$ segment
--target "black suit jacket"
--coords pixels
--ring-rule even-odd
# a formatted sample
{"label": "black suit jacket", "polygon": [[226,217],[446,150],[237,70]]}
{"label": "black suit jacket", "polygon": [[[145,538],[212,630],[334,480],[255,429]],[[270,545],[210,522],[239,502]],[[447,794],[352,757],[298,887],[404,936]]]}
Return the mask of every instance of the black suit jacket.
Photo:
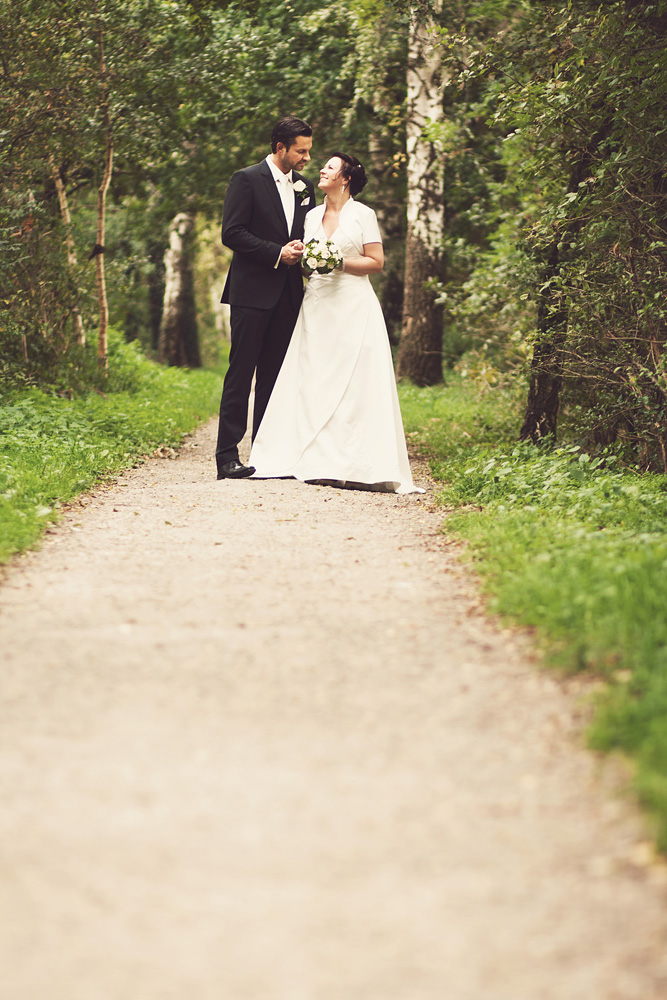
{"label": "black suit jacket", "polygon": [[292,179],[305,181],[307,191],[303,200],[295,196],[295,209],[292,229],[288,234],[286,218],[277,185],[266,160],[238,171],[231,178],[224,203],[222,229],[222,242],[234,252],[221,301],[230,304],[266,309],[274,308],[288,282],[297,309],[303,295],[303,282],[299,265],[289,267],[281,262],[276,269],[275,264],[284,245],[291,240],[303,238],[305,214],[316,205],[313,183],[294,171]]}

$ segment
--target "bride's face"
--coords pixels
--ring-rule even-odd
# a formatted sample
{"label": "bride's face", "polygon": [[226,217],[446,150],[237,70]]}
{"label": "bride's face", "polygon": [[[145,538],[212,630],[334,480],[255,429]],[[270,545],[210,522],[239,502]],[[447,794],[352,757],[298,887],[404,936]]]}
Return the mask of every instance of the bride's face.
{"label": "bride's face", "polygon": [[342,160],[338,157],[332,157],[327,162],[320,170],[320,179],[318,187],[325,192],[333,192],[343,190],[346,186],[341,172],[342,168]]}

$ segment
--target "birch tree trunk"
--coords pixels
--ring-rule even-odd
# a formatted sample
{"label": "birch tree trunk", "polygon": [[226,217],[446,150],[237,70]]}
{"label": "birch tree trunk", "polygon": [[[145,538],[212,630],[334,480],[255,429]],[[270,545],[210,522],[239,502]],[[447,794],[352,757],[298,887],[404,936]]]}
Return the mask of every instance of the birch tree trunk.
{"label": "birch tree trunk", "polygon": [[[443,121],[443,68],[432,17],[414,7],[411,14],[407,77],[408,120],[407,125],[407,228],[404,295],[401,341],[398,354],[398,376],[409,378],[418,385],[431,385],[442,381],[443,308],[437,304],[434,282],[443,278],[442,242],[445,228],[444,199],[444,159],[434,136],[429,135],[428,126]],[[442,10],[442,0],[433,4],[435,16]]]}
{"label": "birch tree trunk", "polygon": [[194,249],[195,218],[192,213],[179,213],[172,221],[169,232],[169,247],[165,255],[165,289],[163,311],[158,344],[158,357],[161,362],[177,366],[200,367],[201,363],[199,348],[195,306],[193,263]]}
{"label": "birch tree trunk", "polygon": [[99,67],[101,86],[101,107],[105,136],[105,157],[103,177],[98,192],[97,221],[97,239],[92,254],[95,258],[99,317],[98,348],[98,361],[100,368],[106,369],[108,349],[108,304],[106,292],[104,259],[105,245],[105,225],[106,197],[112,176],[114,147],[109,106],[107,78],[104,49],[104,34],[100,29],[99,38]]}
{"label": "birch tree trunk", "polygon": [[[78,265],[78,261],[73,242],[71,226],[71,218],[66,190],[59,171],[50,155],[49,160],[52,176],[56,189],[61,214],[65,228],[65,244],[69,269],[74,278]],[[77,304],[72,309],[76,342],[81,345],[85,345],[85,333],[81,313]]]}

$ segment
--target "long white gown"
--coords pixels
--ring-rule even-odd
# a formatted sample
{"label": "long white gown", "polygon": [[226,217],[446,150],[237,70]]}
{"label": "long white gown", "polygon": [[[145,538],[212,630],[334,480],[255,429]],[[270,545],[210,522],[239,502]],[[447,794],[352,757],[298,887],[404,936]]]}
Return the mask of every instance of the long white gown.
{"label": "long white gown", "polygon": [[[313,274],[309,279],[291,342],[253,445],[249,461],[256,469],[255,478],[294,477],[302,481],[325,480],[337,483],[399,493],[424,492],[414,486],[409,465],[389,342],[381,308],[368,277],[335,271],[327,275]],[[350,198],[340,213],[339,226],[331,238],[346,257],[362,255],[365,243],[382,242],[374,210]],[[323,238],[323,205],[311,210],[306,218],[304,239]]]}

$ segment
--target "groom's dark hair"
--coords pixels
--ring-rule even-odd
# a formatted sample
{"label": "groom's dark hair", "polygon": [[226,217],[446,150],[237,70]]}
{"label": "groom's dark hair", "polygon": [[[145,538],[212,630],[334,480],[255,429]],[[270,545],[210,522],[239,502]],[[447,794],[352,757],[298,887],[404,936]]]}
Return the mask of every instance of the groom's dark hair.
{"label": "groom's dark hair", "polygon": [[281,119],[276,123],[272,131],[271,138],[271,149],[273,153],[277,153],[277,146],[280,141],[288,150],[300,135],[308,137],[312,136],[312,127],[305,121],[296,117],[289,116]]}

